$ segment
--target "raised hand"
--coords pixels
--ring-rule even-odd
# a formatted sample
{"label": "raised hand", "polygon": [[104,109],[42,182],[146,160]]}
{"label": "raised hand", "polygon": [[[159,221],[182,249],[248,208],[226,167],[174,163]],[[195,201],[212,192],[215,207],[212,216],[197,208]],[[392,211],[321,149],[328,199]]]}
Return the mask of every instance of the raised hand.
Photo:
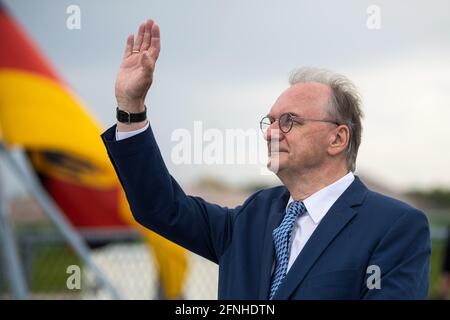
{"label": "raised hand", "polygon": [[118,105],[120,109],[133,113],[144,111],[144,100],[153,80],[153,75],[160,50],[160,34],[159,27],[151,20],[147,20],[145,23],[141,24],[138,30],[136,41],[133,35],[128,36],[127,43],[122,63],[116,78],[115,93]]}

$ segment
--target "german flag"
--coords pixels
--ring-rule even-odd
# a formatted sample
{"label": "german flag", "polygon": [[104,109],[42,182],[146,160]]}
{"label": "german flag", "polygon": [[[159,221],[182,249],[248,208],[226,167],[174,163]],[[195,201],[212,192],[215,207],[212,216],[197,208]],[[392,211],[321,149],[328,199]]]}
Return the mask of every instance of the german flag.
{"label": "german flag", "polygon": [[6,145],[24,148],[43,185],[70,221],[76,227],[100,228],[133,226],[141,230],[151,247],[156,257],[165,293],[168,298],[176,298],[180,295],[187,270],[187,259],[184,249],[137,225],[134,221],[123,190],[108,157],[100,136],[103,130],[99,124],[92,116],[22,29],[8,14],[0,3],[0,83],[0,136]]}

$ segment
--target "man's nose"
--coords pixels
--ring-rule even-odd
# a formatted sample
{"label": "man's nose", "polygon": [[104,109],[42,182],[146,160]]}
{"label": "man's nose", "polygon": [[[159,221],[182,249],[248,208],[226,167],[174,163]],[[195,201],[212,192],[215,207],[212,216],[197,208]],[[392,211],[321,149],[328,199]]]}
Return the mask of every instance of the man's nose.
{"label": "man's nose", "polygon": [[270,142],[271,141],[275,140],[279,141],[283,139],[284,135],[283,134],[280,130],[278,126],[274,123],[266,130],[265,135],[265,140]]}

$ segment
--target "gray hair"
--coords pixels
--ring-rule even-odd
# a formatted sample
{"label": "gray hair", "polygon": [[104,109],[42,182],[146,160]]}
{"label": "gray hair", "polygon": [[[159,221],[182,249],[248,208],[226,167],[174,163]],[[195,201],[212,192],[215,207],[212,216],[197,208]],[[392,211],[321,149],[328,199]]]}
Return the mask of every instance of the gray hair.
{"label": "gray hair", "polygon": [[332,92],[327,108],[327,112],[335,121],[348,127],[350,134],[350,140],[347,149],[347,154],[346,158],[347,164],[347,168],[351,171],[355,171],[356,167],[356,160],[359,147],[361,140],[362,127],[361,120],[363,117],[363,113],[361,109],[361,98],[354,84],[344,76],[337,74],[325,69],[309,68],[300,68],[292,72],[289,78],[290,85],[294,85],[300,83],[310,83],[312,82],[324,84],[331,88]]}

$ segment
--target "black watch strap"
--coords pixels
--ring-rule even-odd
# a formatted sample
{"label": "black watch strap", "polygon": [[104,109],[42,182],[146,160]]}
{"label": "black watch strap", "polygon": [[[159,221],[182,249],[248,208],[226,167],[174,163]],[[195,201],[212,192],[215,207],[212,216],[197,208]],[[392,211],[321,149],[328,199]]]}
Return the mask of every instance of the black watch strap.
{"label": "black watch strap", "polygon": [[144,111],[140,113],[131,113],[127,111],[121,110],[117,107],[116,110],[116,117],[119,122],[126,123],[132,123],[145,121],[147,117],[146,113],[147,109],[145,105],[144,107]]}

